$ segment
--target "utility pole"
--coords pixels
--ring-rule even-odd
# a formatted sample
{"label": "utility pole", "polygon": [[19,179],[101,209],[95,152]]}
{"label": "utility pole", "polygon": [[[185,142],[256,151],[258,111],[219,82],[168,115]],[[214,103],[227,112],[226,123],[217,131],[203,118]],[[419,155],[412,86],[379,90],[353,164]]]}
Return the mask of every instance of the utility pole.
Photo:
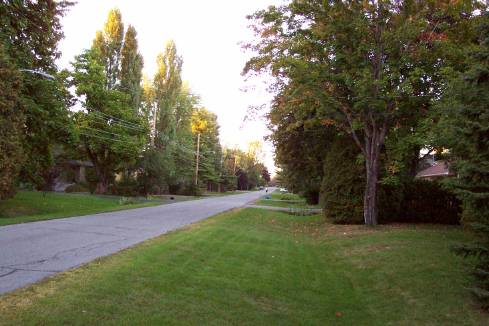
{"label": "utility pole", "polygon": [[153,115],[152,128],[153,134],[151,138],[151,146],[153,146],[155,145],[156,131],[157,113],[157,108],[155,107],[153,111],[154,112]]}
{"label": "utility pole", "polygon": [[200,133],[198,133],[197,136],[197,142],[196,159],[195,176],[195,184],[197,187],[198,183],[198,179],[199,165],[199,159],[200,153],[199,155],[200,145]]}

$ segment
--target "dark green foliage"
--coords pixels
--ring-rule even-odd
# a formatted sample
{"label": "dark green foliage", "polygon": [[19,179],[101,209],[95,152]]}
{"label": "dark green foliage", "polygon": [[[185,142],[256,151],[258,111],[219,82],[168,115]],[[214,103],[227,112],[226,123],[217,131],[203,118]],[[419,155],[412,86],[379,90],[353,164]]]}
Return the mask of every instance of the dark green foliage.
{"label": "dark green foliage", "polygon": [[125,196],[129,196],[134,197],[139,195],[138,183],[135,178],[125,177],[122,180],[114,182],[111,186],[109,190],[112,195]]}
{"label": "dark green foliage", "polygon": [[166,152],[161,151],[155,148],[149,148],[143,153],[142,157],[137,164],[138,178],[137,178],[139,186],[140,192],[145,195],[150,194],[159,194],[167,192],[169,181],[172,176],[172,166],[173,162]]}
{"label": "dark green foliage", "polygon": [[181,188],[181,189],[176,193],[180,195],[193,196],[198,196],[202,195],[202,189],[199,185],[195,185],[195,183],[193,182],[186,182],[188,183],[184,183]]}
{"label": "dark green foliage", "polygon": [[463,202],[463,221],[467,223],[474,222],[473,226],[480,235],[480,242],[459,248],[459,252],[469,256],[474,256],[478,258],[478,263],[475,271],[476,281],[473,292],[485,308],[489,308],[489,164],[489,22],[489,13],[485,12],[479,27],[479,46],[470,53],[471,62],[468,70],[452,79],[447,91],[447,95],[440,105],[441,117],[440,128],[442,136],[446,141],[451,150],[451,157],[454,162],[453,168],[457,175],[449,184]]}
{"label": "dark green foliage", "polygon": [[[72,127],[67,108],[70,97],[64,85],[62,74],[57,74],[57,68],[54,61],[60,56],[57,46],[63,35],[60,20],[71,3],[66,1],[46,0],[42,1],[22,0],[1,1],[0,8],[0,32],[1,62],[7,56],[11,63],[20,74],[22,81],[19,97],[21,105],[17,105],[16,110],[18,115],[8,122],[1,124],[1,128],[8,128],[10,135],[6,137],[2,137],[10,149],[6,149],[1,153],[11,153],[12,162],[19,159],[19,152],[23,152],[23,164],[16,167],[15,171],[8,167],[5,168],[11,176],[16,178],[20,175],[20,181],[35,184],[37,189],[45,189],[50,186],[49,173],[45,173],[54,165],[53,150],[54,145],[69,142]],[[25,70],[39,70],[55,76],[57,80],[49,80],[38,74]],[[20,86],[15,82],[5,90]],[[9,192],[13,194],[14,188],[10,184]],[[16,149],[14,154],[11,149],[14,145]],[[3,75],[1,79],[7,78]]]}
{"label": "dark green foliage", "polygon": [[306,199],[306,203],[310,205],[317,205],[319,202],[320,196],[320,192],[314,189],[310,190],[308,190],[301,192],[302,196]]}
{"label": "dark green foliage", "polygon": [[[256,54],[246,64],[244,73],[271,74],[276,104],[282,109],[285,125],[289,116],[295,116],[285,131],[293,131],[294,127],[305,125],[312,118],[320,120],[323,126],[332,126],[351,135],[364,159],[365,167],[365,195],[363,199],[365,222],[368,226],[377,224],[377,197],[381,171],[381,163],[385,142],[396,130],[405,128],[406,132],[398,132],[400,137],[415,133],[418,120],[425,116],[430,106],[430,99],[438,98],[445,84],[441,78],[443,69],[449,68],[454,61],[463,61],[459,47],[471,41],[471,23],[481,7],[480,1],[457,1],[448,5],[443,1],[330,1],[311,0],[307,1],[289,1],[279,6],[270,6],[249,16],[257,40],[246,46]],[[422,142],[414,138],[411,142],[401,142],[408,151],[398,156],[396,160],[407,161]],[[278,131],[271,112],[273,132]],[[315,113],[310,117],[311,108],[316,108]],[[302,160],[304,156],[297,156],[296,160]]]}
{"label": "dark green foliage", "polygon": [[364,166],[363,162],[358,160],[358,151],[350,138],[344,137],[339,137],[332,145],[327,153],[324,162],[324,175],[322,185],[321,201],[327,218],[338,224],[356,224],[363,223],[363,204],[364,178]]}
{"label": "dark green foliage", "polygon": [[459,224],[462,210],[461,204],[455,195],[442,187],[438,182],[417,179],[402,184],[390,185],[381,185],[379,197],[379,219],[380,223],[424,223],[447,224]]}
{"label": "dark green foliage", "polygon": [[116,89],[109,89],[105,87],[106,77],[104,67],[101,63],[103,60],[98,50],[91,49],[85,51],[74,60],[73,84],[76,88],[77,95],[86,97],[80,102],[87,112],[77,112],[76,121],[80,138],[80,149],[90,160],[94,166],[94,170],[98,180],[96,193],[105,193],[117,170],[124,170],[135,162],[144,145],[147,130],[142,119],[128,104],[128,95]]}
{"label": "dark green foliage", "polygon": [[472,273],[476,280],[476,283],[469,289],[479,301],[485,309],[489,309],[489,223],[485,222],[480,223],[472,223],[471,227],[477,232],[479,241],[469,244],[461,245],[454,248],[455,252],[466,257],[476,257],[477,263]]}
{"label": "dark green foliage", "polygon": [[[461,206],[459,201],[454,194],[444,189],[439,183],[430,181],[409,179],[403,182],[392,184],[379,184],[379,223],[421,223],[456,224],[460,223]],[[364,181],[363,172],[364,166],[361,159],[358,155],[354,143],[348,138],[344,137],[337,140],[326,154],[321,198],[321,202],[327,218],[338,224],[356,224],[363,223],[363,197]]]}
{"label": "dark green foliage", "polygon": [[25,122],[25,118],[24,111],[19,101],[19,96],[21,85],[20,75],[13,65],[0,44],[0,199],[11,198],[15,193],[15,182],[21,167],[22,162],[24,158],[22,149],[23,133],[23,126]]}
{"label": "dark green foliage", "polygon": [[120,90],[129,95],[129,100],[128,105],[136,112],[138,112],[141,100],[142,90],[141,85],[143,62],[142,56],[138,51],[137,32],[133,26],[129,25],[125,35],[124,42],[121,52],[120,83]]}

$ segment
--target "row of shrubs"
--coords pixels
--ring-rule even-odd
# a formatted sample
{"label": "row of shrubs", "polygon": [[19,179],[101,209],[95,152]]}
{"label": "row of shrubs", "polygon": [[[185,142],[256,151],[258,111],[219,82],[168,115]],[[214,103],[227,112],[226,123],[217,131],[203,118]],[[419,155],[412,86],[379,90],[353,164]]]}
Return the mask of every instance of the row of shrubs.
{"label": "row of shrubs", "polygon": [[[146,189],[136,181],[132,180],[122,180],[124,181],[115,182],[109,186],[109,193],[113,195],[130,197],[143,196],[150,194],[158,195],[159,194],[168,193],[176,195],[197,196],[201,195],[203,192],[201,188],[193,183],[184,183],[176,185],[173,185],[167,188],[153,186],[151,189]],[[95,183],[77,183],[67,187],[64,191],[68,193],[87,192],[94,193],[96,185]]]}
{"label": "row of shrubs", "polygon": [[[380,185],[378,197],[378,206],[379,210],[378,214],[379,223],[425,223],[448,224],[459,224],[462,209],[461,202],[451,193],[444,189],[439,183],[430,181],[416,179],[410,182],[396,185]],[[336,224],[359,224],[363,223],[363,187],[356,186],[341,190],[334,193],[330,191],[322,197],[322,204],[324,208],[326,217]]]}

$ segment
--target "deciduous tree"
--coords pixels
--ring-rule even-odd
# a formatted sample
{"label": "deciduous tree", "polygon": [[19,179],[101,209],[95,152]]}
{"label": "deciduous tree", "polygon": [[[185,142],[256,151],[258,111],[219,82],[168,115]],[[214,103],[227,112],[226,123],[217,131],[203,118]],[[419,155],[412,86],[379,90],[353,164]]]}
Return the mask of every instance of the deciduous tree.
{"label": "deciduous tree", "polygon": [[120,84],[121,91],[127,93],[129,96],[129,105],[137,114],[140,107],[142,91],[141,82],[142,76],[143,60],[142,56],[138,51],[137,32],[133,26],[129,25],[125,35],[124,42],[121,52]]}
{"label": "deciduous tree", "polygon": [[[437,1],[416,2],[412,1],[337,1],[329,2],[311,0],[307,1],[293,1],[286,5],[257,12],[250,17],[255,23],[253,27],[258,37],[258,42],[248,45],[257,55],[246,64],[244,72],[269,72],[276,78],[272,89],[278,92],[291,85],[294,92],[285,100],[300,103],[306,99],[315,99],[322,109],[317,113],[319,118],[350,135],[364,157],[366,176],[366,185],[364,195],[364,220],[367,225],[377,225],[377,193],[381,153],[388,134],[413,114],[413,110],[422,110],[422,106],[418,107],[408,105],[413,99],[436,98],[442,85],[436,77],[445,64],[443,56],[434,56],[433,52],[444,47],[444,42],[450,33],[472,17],[479,5],[478,1],[461,1],[449,6]],[[417,87],[421,83],[426,83],[429,87]]]}
{"label": "deciduous tree", "polygon": [[[44,188],[47,181],[45,172],[50,170],[54,163],[53,147],[57,144],[70,142],[71,126],[68,109],[70,98],[63,82],[63,75],[57,75],[56,59],[61,55],[57,46],[63,35],[60,19],[72,3],[67,1],[32,1],[28,0],[14,1],[9,1],[0,2],[0,42],[4,52],[3,59],[7,56],[10,62],[19,72],[22,80],[19,99],[22,110],[18,109],[19,114],[17,118],[24,121],[10,126],[20,128],[16,130],[8,130],[13,135],[22,134],[21,150],[24,154],[24,162],[20,170],[20,177],[23,181],[32,183],[39,188]],[[56,76],[56,80],[49,80],[40,75],[31,72],[37,70]],[[7,128],[9,124],[1,124],[0,128]],[[19,146],[16,140],[15,146]]]}

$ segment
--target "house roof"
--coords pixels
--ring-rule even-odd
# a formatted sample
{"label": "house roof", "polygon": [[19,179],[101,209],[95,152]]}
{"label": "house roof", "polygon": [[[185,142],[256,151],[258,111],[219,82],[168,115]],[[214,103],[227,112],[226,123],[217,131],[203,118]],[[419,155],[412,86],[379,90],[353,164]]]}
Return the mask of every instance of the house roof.
{"label": "house roof", "polygon": [[432,166],[422,170],[416,174],[417,179],[418,178],[435,177],[448,176],[453,175],[449,169],[449,166],[447,162],[442,160],[440,160],[433,163]]}

